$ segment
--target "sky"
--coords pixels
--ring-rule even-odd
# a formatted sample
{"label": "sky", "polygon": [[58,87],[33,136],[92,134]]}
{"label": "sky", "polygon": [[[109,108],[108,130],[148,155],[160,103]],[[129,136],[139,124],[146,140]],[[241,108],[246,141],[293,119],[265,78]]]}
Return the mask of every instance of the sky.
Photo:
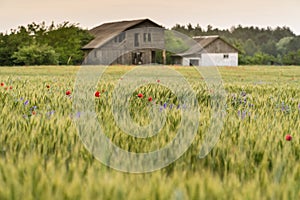
{"label": "sky", "polygon": [[78,23],[81,27],[89,29],[106,22],[135,19],[148,18],[165,27],[170,28],[176,24],[186,25],[190,23],[194,26],[198,24],[205,29],[210,23],[214,28],[227,29],[238,25],[247,26],[270,27],[285,26],[289,27],[295,34],[300,35],[300,0],[228,0],[174,0],[170,1],[166,0],[78,0],[0,0],[0,32],[5,32],[16,28],[21,25],[26,25],[33,22],[39,23],[45,21],[48,26],[53,20],[55,24],[67,21],[74,23]]}

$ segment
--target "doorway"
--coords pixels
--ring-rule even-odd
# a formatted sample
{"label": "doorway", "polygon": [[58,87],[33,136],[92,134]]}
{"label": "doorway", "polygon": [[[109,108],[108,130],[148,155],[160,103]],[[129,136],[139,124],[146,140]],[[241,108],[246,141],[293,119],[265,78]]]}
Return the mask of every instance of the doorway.
{"label": "doorway", "polygon": [[143,53],[141,52],[135,52],[133,53],[132,54],[132,64],[135,65],[140,65],[144,64],[143,59]]}

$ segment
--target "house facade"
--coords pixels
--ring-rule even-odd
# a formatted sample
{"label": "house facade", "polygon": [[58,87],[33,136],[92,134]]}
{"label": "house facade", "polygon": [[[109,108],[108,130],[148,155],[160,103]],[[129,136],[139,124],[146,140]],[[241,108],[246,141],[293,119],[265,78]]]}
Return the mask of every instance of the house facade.
{"label": "house facade", "polygon": [[193,38],[196,44],[185,52],[181,53],[182,54],[177,54],[172,57],[173,64],[187,66],[238,66],[238,55],[239,51],[234,47],[219,36],[198,36]]}
{"label": "house facade", "polygon": [[[143,19],[139,20],[136,20],[106,23],[94,28],[89,31],[95,38],[89,43],[82,48],[86,54],[85,63],[88,64],[100,64],[107,65],[111,64],[134,65],[138,65],[154,63],[158,52],[165,49],[164,30],[161,26],[148,19]],[[163,50],[163,56],[166,54]]]}

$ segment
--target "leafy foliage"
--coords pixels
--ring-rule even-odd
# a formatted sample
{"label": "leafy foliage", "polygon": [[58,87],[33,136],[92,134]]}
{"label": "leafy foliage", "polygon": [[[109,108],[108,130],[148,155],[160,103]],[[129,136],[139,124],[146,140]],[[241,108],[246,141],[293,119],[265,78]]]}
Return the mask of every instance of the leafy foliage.
{"label": "leafy foliage", "polygon": [[14,63],[18,65],[54,65],[58,64],[58,55],[52,47],[45,45],[39,45],[33,44],[29,46],[25,46],[21,48],[16,52],[15,51],[12,57],[14,59]]}
{"label": "leafy foliage", "polygon": [[[84,55],[80,48],[86,44],[93,38],[88,31],[80,28],[77,24],[73,24],[66,22],[56,25],[53,22],[48,28],[44,22],[40,24],[33,23],[26,26],[28,27],[21,26],[16,30],[12,30],[10,34],[0,34],[0,65],[5,66],[15,65],[15,64],[19,65],[29,63],[32,65],[45,65],[50,64],[71,65],[81,64]],[[42,54],[47,52],[51,54],[49,60],[45,59],[41,59]],[[38,53],[40,58],[36,59]],[[36,48],[42,48],[40,51]],[[34,55],[30,55],[31,52]]]}
{"label": "leafy foliage", "polygon": [[185,51],[189,48],[180,36],[176,36],[175,37],[174,32],[170,31],[165,31],[165,39],[166,49],[167,49],[171,52],[176,53],[180,53]]}

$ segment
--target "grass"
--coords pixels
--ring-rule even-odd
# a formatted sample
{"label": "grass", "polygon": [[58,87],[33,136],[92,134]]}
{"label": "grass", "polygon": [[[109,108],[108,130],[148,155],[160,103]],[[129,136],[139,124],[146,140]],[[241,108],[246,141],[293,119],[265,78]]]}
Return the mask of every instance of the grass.
{"label": "grass", "polygon": [[[79,138],[73,119],[77,117],[72,111],[72,98],[66,95],[66,90],[73,90],[77,72],[79,67],[47,66],[43,67],[0,67],[0,81],[6,84],[0,88],[0,106],[2,110],[0,117],[0,199],[148,199],[300,199],[300,141],[299,137],[300,101],[300,67],[292,66],[258,66],[224,67],[218,68],[223,80],[227,95],[226,118],[219,141],[210,153],[202,160],[198,156],[206,132],[210,125],[211,109],[210,94],[199,74],[192,67],[171,67],[187,78],[196,93],[201,113],[197,135],[189,149],[177,160],[165,168],[151,173],[135,174],[119,172],[103,165],[92,156],[84,146]],[[150,123],[148,97],[152,96],[158,105],[171,102],[175,104],[173,109],[166,108],[166,124],[158,135],[145,139],[138,139],[124,134],[116,124],[111,110],[112,94],[116,83],[132,66],[113,66],[108,68],[96,89],[101,91],[101,97],[95,99],[98,119],[103,125],[106,135],[121,148],[135,152],[147,152],[164,146],[173,139],[180,125],[181,114],[175,108],[178,101],[172,92],[159,84],[146,85],[136,90],[130,100],[130,110],[133,120],[137,123],[144,125]],[[292,141],[285,141],[286,134],[292,134]],[[143,93],[145,97],[141,99],[136,97],[136,93]]]}

